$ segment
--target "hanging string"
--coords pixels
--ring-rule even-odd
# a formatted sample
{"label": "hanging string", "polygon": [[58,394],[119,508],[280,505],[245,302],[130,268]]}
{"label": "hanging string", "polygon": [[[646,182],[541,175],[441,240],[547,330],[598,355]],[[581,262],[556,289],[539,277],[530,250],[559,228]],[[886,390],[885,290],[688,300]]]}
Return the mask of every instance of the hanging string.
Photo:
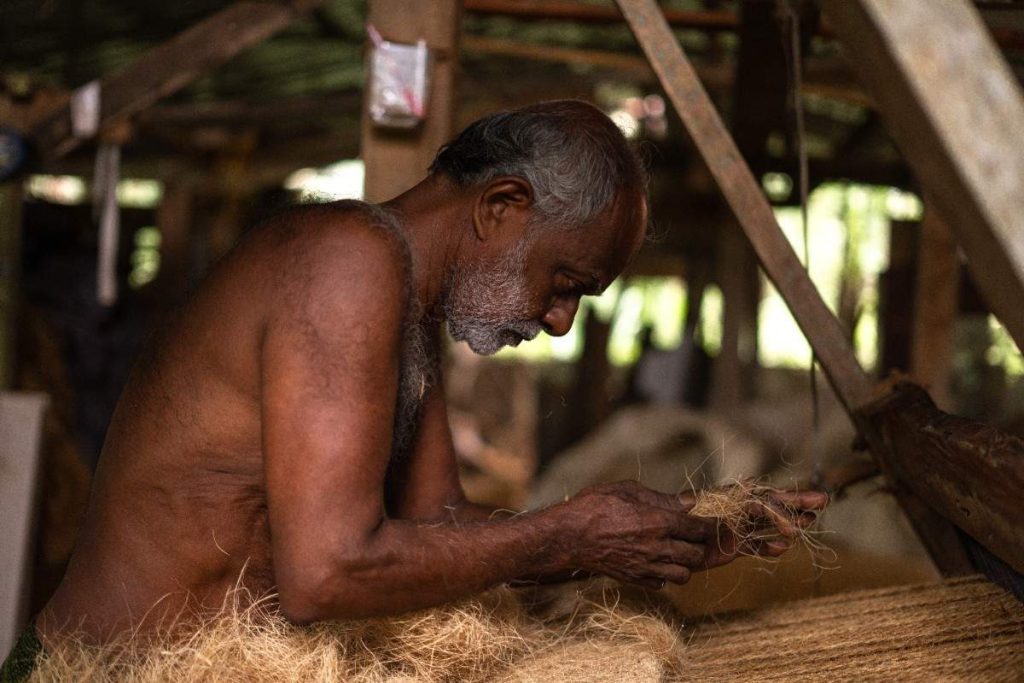
{"label": "hanging string", "polygon": [[[799,188],[804,267],[809,276],[811,266],[809,240],[808,196],[809,192],[809,175],[804,114],[802,102],[802,54],[799,12],[791,5],[792,0],[781,0],[780,4],[787,24],[789,37],[788,45],[786,51],[788,88],[794,113],[795,129],[795,139],[798,163],[798,184]],[[813,435],[818,436],[820,425],[820,407],[817,383],[817,359],[812,348],[809,366],[810,389],[811,393]],[[820,474],[821,458],[816,454],[814,465],[815,479]]]}

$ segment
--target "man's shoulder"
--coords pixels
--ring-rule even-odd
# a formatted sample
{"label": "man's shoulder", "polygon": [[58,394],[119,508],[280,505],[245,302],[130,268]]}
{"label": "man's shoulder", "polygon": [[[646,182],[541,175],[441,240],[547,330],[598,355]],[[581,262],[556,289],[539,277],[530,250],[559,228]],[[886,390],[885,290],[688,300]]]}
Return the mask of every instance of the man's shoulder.
{"label": "man's shoulder", "polygon": [[285,290],[310,289],[335,292],[339,295],[351,296],[355,291],[368,289],[383,297],[407,296],[411,274],[410,254],[396,218],[377,206],[355,201],[346,201],[296,207],[272,219],[264,228],[271,253]]}

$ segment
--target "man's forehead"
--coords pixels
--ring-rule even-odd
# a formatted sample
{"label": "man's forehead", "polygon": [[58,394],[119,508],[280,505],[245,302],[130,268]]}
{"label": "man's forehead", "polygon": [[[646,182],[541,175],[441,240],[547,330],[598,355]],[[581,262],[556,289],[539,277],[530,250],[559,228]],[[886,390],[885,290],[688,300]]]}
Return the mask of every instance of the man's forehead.
{"label": "man's forehead", "polygon": [[627,201],[618,201],[611,217],[611,224],[608,228],[610,238],[606,256],[607,260],[605,267],[612,277],[617,277],[633,259],[642,246],[647,232],[648,207],[646,197],[641,194],[623,199]]}

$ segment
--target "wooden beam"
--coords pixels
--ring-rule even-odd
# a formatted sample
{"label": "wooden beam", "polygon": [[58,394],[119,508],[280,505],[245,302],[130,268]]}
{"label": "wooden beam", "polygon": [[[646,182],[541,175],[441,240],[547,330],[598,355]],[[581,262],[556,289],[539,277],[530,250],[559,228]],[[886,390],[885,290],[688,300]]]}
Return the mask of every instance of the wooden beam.
{"label": "wooden beam", "polygon": [[385,40],[408,43],[424,39],[433,52],[430,76],[431,83],[426,120],[414,131],[390,131],[374,126],[364,105],[362,132],[362,154],[365,164],[365,196],[368,201],[377,202],[389,199],[411,187],[424,177],[435,153],[452,135],[456,70],[460,29],[461,3],[457,0],[439,0],[429,3],[413,0],[371,0],[369,7],[369,22],[376,27]]}
{"label": "wooden beam", "polygon": [[869,399],[870,381],[856,360],[846,333],[824,303],[779,226],[768,202],[728,132],[654,0],[616,0],[665,90],[755,250],[762,266],[779,291],[815,352],[839,399],[851,412]]}
{"label": "wooden beam", "polygon": [[[621,20],[620,14],[610,7],[571,0],[465,0],[464,5],[466,11],[474,14],[504,16],[520,20],[567,21],[582,23],[616,23]],[[710,32],[728,32],[737,30],[741,21],[735,12],[715,9],[695,10],[681,10],[665,9],[664,14],[669,25],[677,29],[689,29]],[[1007,22],[1005,15],[1010,12],[998,10],[1019,10],[1020,6],[1010,5],[1004,2],[978,3],[997,43],[1007,50],[1024,50],[1024,21],[1018,19]],[[818,36],[826,39],[835,37],[830,26],[821,25],[816,32]],[[752,5],[757,3],[770,4],[770,0],[748,0],[741,5]]]}
{"label": "wooden beam", "polygon": [[944,413],[937,408],[924,390],[908,382],[896,384],[895,390],[859,411],[860,422],[870,443],[884,444],[887,452],[884,465],[892,477],[1019,572],[1024,572],[1024,543],[1020,532],[1024,527],[1024,508],[1019,501],[1024,486],[1024,442],[981,423]]}
{"label": "wooden beam", "polygon": [[[496,15],[526,20],[545,20],[568,21],[583,23],[620,23],[623,17],[612,7],[568,0],[465,0],[464,7],[467,12],[486,15]],[[701,29],[711,31],[732,31],[738,27],[739,21],[735,13],[728,11],[712,11],[666,10],[665,16],[670,25],[679,28]]]}
{"label": "wooden beam", "polygon": [[825,0],[824,7],[831,24],[879,108],[896,141],[965,252],[972,273],[988,303],[1020,347],[1024,347],[1024,225],[1019,179],[1024,178],[1024,145],[1020,144],[1024,123],[1024,107],[1020,87],[970,1],[904,2],[900,0]]}
{"label": "wooden beam", "polygon": [[350,91],[311,97],[302,97],[263,103],[257,103],[240,100],[157,105],[149,108],[139,116],[139,126],[188,126],[218,124],[246,125],[257,124],[271,124],[284,120],[337,119],[344,114],[358,114],[362,101],[362,92]]}
{"label": "wooden beam", "polygon": [[[242,51],[267,39],[316,7],[321,0],[294,0],[290,2],[265,0],[242,0],[218,12],[151,50],[128,66],[101,79],[100,128],[139,112],[155,102],[183,88],[204,74],[228,61]],[[83,141],[73,135],[71,124],[71,108],[69,103],[34,127],[34,138],[45,155],[62,156],[75,148]]]}
{"label": "wooden beam", "polygon": [[957,318],[960,266],[956,245],[947,226],[932,206],[932,201],[928,198],[921,228],[918,250],[910,373],[918,383],[925,387],[937,405],[944,410],[951,409],[950,380],[952,362],[954,326]]}

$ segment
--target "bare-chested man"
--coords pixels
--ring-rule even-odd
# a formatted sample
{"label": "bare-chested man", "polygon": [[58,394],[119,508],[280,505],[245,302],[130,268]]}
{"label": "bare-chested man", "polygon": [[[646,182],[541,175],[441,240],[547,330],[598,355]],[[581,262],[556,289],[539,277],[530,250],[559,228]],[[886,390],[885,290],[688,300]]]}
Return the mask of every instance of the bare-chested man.
{"label": "bare-chested man", "polygon": [[[381,207],[349,202],[301,207],[264,223],[226,258],[159,336],[126,387],[107,435],[84,528],[65,578],[37,623],[44,641],[71,627],[98,641],[180,609],[186,600],[216,608],[239,579],[257,592],[277,592],[281,613],[296,622],[393,614],[438,604],[517,579],[555,580],[581,571],[654,587],[687,581],[692,571],[728,562],[713,521],[689,515],[691,498],[661,495],[632,482],[594,487],[554,507],[516,516],[495,517],[465,500],[459,485],[437,361],[440,326],[484,355],[540,334],[563,335],[570,329],[581,296],[599,293],[621,272],[643,241],[647,216],[644,173],[620,132],[601,112],[581,102],[554,102],[488,117],[474,124],[439,153],[426,180]],[[807,511],[824,505],[822,494],[777,493],[778,500]],[[771,542],[758,550],[775,555],[786,549],[786,542]]]}

